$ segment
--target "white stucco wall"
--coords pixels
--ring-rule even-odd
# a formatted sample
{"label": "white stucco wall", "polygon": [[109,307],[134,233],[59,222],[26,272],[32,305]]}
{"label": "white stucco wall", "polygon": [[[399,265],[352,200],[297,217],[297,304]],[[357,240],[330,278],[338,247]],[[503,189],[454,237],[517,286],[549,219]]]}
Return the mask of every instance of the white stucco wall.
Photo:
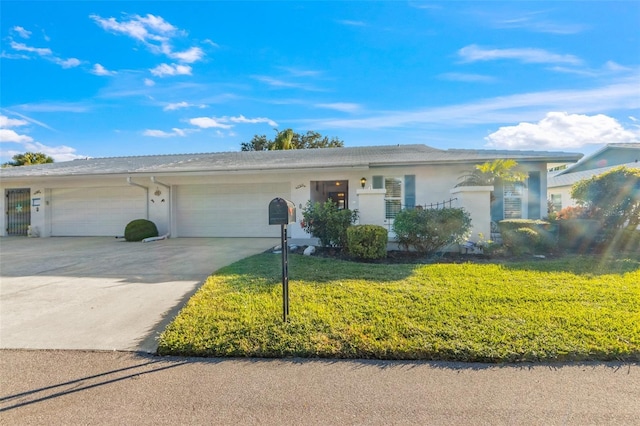
{"label": "white stucco wall", "polygon": [[[383,193],[378,194],[379,201],[373,201],[358,195],[361,190],[360,178],[367,178],[367,189],[373,184],[373,176],[399,177],[403,179],[405,175],[415,175],[415,188],[416,204],[421,205],[445,201],[458,196],[451,193],[451,189],[459,182],[459,178],[464,172],[474,168],[470,163],[449,165],[428,165],[393,167],[373,167],[331,168],[279,171],[249,171],[206,173],[170,173],[138,174],[132,177],[132,182],[148,187],[148,211],[149,219],[154,221],[162,234],[174,229],[176,221],[175,188],[181,185],[210,185],[230,183],[249,184],[257,182],[289,182],[291,191],[281,197],[290,199],[296,207],[296,223],[289,225],[290,237],[297,239],[308,239],[309,235],[304,232],[300,226],[302,210],[310,198],[311,181],[348,180],[348,208],[360,210],[361,223],[366,222],[389,226],[384,220],[384,208]],[[32,208],[31,224],[39,228],[41,236],[48,236],[50,227],[49,204],[51,190],[59,188],[96,187],[131,187],[127,182],[127,175],[112,175],[99,177],[75,176],[42,178],[20,179],[0,182],[2,193],[8,188],[30,188],[32,197],[41,197],[39,212]],[[527,171],[535,170],[543,172],[547,169],[543,163],[522,164],[523,169]],[[5,235],[6,223],[6,215],[2,214],[1,221],[0,235]],[[546,213],[546,196],[541,198],[541,211]],[[546,173],[541,173],[541,184],[546,188]],[[3,195],[1,202],[3,213],[5,199]],[[140,188],[141,196],[145,198],[145,190]],[[157,182],[151,180],[154,175]],[[269,205],[264,205],[266,211]]]}
{"label": "white stucco wall", "polygon": [[490,194],[494,186],[477,186],[475,187],[459,187],[451,190],[451,194],[457,199],[454,207],[463,208],[470,214],[471,220],[471,231],[470,240],[476,242],[480,241],[481,239],[488,240],[491,235]]}

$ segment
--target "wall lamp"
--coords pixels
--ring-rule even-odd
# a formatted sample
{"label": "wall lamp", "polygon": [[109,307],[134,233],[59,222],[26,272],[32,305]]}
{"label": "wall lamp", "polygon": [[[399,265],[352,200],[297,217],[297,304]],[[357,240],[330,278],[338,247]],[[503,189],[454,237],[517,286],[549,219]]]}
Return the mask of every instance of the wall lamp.
{"label": "wall lamp", "polygon": [[367,181],[368,180],[364,177],[363,176],[360,180],[361,186],[364,190]]}

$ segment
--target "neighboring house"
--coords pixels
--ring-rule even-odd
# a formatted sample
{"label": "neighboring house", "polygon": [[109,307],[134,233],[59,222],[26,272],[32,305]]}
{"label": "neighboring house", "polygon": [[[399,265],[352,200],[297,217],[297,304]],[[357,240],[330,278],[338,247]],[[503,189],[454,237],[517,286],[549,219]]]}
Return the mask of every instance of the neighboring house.
{"label": "neighboring house", "polygon": [[[557,152],[437,149],[422,145],[383,146],[277,151],[208,153],[84,159],[57,163],[0,169],[0,186],[5,194],[3,201],[2,235],[26,235],[27,225],[38,236],[118,236],[123,234],[126,224],[133,219],[146,218],[155,222],[161,234],[169,234],[173,237],[276,237],[280,235],[279,226],[268,226],[268,204],[276,197],[291,200],[297,208],[297,223],[288,226],[291,239],[308,239],[309,235],[300,227],[301,212],[308,201],[335,200],[339,206],[359,210],[360,223],[379,224],[389,229],[395,215],[401,208],[453,200],[453,206],[465,207],[472,215],[474,235],[490,232],[490,221],[507,217],[540,218],[546,215],[547,163],[578,162],[582,154]],[[455,188],[461,176],[476,165],[498,158],[513,158],[530,177],[525,186]],[[489,194],[493,188],[496,200],[490,217]]]}
{"label": "neighboring house", "polygon": [[571,189],[574,184],[581,180],[590,178],[601,174],[617,167],[624,166],[631,168],[640,168],[640,143],[619,143],[617,144],[609,144],[592,154],[584,158],[579,162],[571,165],[565,169],[555,173],[550,174],[548,178],[547,188],[548,200],[552,203],[554,211],[559,211],[563,208],[576,205],[576,201],[571,198]]}

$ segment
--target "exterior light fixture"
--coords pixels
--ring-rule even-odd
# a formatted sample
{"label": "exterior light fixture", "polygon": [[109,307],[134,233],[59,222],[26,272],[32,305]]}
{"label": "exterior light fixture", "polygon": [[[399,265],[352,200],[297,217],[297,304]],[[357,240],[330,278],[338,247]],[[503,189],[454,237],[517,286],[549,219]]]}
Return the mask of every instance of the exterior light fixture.
{"label": "exterior light fixture", "polygon": [[364,190],[367,181],[368,180],[364,177],[363,176],[360,180],[361,186]]}

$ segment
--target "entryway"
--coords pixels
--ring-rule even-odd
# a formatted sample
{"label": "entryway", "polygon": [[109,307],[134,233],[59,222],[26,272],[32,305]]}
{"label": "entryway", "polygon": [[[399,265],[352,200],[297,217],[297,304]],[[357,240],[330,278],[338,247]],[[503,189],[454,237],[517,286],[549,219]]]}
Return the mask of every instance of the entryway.
{"label": "entryway", "polygon": [[344,209],[349,206],[348,199],[348,180],[333,180],[329,181],[311,181],[310,199],[312,203],[318,202],[323,203],[331,199],[338,207],[338,209]]}
{"label": "entryway", "polygon": [[30,188],[19,188],[15,189],[6,189],[6,206],[7,222],[6,234],[10,236],[27,236],[29,226],[30,226],[31,213],[30,208]]}

